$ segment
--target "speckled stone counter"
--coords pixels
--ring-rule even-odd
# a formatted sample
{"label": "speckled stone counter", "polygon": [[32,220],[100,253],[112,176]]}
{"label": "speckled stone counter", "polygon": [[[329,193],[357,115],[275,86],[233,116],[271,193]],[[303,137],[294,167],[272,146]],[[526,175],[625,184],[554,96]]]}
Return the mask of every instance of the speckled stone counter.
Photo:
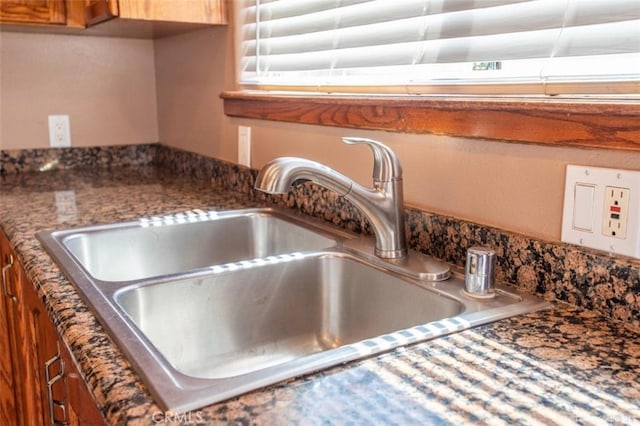
{"label": "speckled stone counter", "polygon": [[[146,165],[111,169],[32,172],[4,176],[0,182],[0,225],[4,228],[57,327],[75,357],[101,411],[110,424],[124,425],[185,424],[305,424],[454,424],[532,424],[640,424],[640,334],[634,329],[586,310],[557,302],[551,309],[501,321],[269,387],[174,418],[159,409],[138,376],[34,236],[35,231],[169,214],[195,209],[216,210],[255,206],[265,201],[245,192],[234,192],[192,175]],[[68,201],[72,190],[75,204]]]}

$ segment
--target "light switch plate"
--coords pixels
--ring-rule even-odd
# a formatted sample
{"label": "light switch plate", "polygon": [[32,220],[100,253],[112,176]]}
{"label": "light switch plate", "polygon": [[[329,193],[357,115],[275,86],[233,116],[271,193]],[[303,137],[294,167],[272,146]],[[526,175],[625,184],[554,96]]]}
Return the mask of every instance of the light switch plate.
{"label": "light switch plate", "polygon": [[251,165],[251,127],[247,126],[238,126],[238,163],[242,165],[250,167]]}
{"label": "light switch plate", "polygon": [[[619,254],[640,258],[640,171],[622,170],[584,166],[568,165],[566,171],[562,231],[561,241]],[[627,195],[624,207],[620,204],[624,214],[619,217],[616,204],[612,212],[612,205],[621,194]],[[617,222],[610,220],[617,217],[625,221],[620,224],[625,232],[611,233],[612,228],[620,229]],[[611,194],[611,190],[615,191],[615,198]]]}

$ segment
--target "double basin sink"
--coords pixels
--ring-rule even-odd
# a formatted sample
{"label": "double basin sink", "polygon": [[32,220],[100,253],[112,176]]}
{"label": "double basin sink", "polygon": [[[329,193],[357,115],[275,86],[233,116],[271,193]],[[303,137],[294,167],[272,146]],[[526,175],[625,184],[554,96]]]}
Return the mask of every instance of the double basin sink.
{"label": "double basin sink", "polygon": [[447,265],[414,252],[409,255],[432,270],[416,275],[402,262],[387,262],[373,256],[373,241],[291,213],[273,209],[250,209],[224,212],[194,212],[121,223],[38,233],[38,237],[143,379],[162,408],[180,413],[196,409],[276,382],[496,320],[540,309],[547,305],[541,299],[498,286],[495,298],[479,300],[465,295],[463,277],[450,273]]}

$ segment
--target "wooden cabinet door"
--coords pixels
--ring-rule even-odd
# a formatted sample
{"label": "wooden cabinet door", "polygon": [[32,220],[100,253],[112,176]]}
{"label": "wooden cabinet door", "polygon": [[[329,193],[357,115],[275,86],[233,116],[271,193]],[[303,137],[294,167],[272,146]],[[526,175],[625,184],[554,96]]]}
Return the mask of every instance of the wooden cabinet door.
{"label": "wooden cabinet door", "polygon": [[66,24],[66,15],[65,0],[0,0],[0,21],[4,22],[21,23],[60,24]]}
{"label": "wooden cabinet door", "polygon": [[9,326],[4,297],[0,302],[0,424],[5,425],[10,425],[14,423],[17,416],[14,388],[14,383],[12,363],[12,355],[10,349],[10,343]]}
{"label": "wooden cabinet door", "polygon": [[35,290],[15,254],[12,250],[4,233],[0,233],[0,243],[4,257],[7,252],[12,260],[10,267],[4,269],[4,284],[10,296],[6,302],[9,329],[16,413],[16,419],[11,424],[30,426],[35,425],[49,425],[58,420],[66,421],[66,391],[62,378],[62,366],[59,349],[57,332]]}
{"label": "wooden cabinet door", "polygon": [[67,403],[69,424],[73,426],[93,426],[106,425],[106,421],[99,410],[87,386],[77,368],[75,362],[66,346],[61,345],[61,354],[64,365],[65,384],[67,389],[68,405]]}
{"label": "wooden cabinet door", "polygon": [[0,387],[2,403],[0,407],[0,425],[22,425],[26,426],[59,424],[96,426],[106,424],[78,370],[67,348],[58,336],[57,331],[35,289],[15,255],[5,234],[0,230],[0,256],[3,275],[3,297],[0,301],[0,346],[1,378]]}
{"label": "wooden cabinet door", "polygon": [[[32,310],[28,303],[33,302],[30,297],[31,293],[24,292],[31,283],[27,280],[23,269],[15,254],[11,253],[12,261],[11,267],[5,270],[5,284],[11,293],[10,302],[7,310],[10,326],[12,364],[17,412],[17,424],[26,426],[51,424],[46,408],[46,401],[42,385],[45,381],[43,363],[41,368],[39,359],[51,345],[52,338],[47,334],[51,331],[42,325],[42,309]],[[3,248],[8,246],[8,241],[3,234],[2,239]]]}
{"label": "wooden cabinet door", "polygon": [[68,419],[66,403],[67,398],[64,383],[64,371],[57,331],[52,322],[32,283],[28,281],[23,271],[18,270],[20,280],[22,301],[19,311],[20,322],[19,327],[22,333],[22,344],[18,351],[23,355],[24,369],[21,373],[26,385],[23,389],[26,393],[25,397],[32,400],[25,405],[29,411],[28,417],[38,419],[37,424],[65,424]]}
{"label": "wooden cabinet door", "polygon": [[13,295],[10,293],[14,290],[8,286],[8,277],[9,269],[13,267],[13,257],[5,243],[4,238],[0,242],[0,266],[2,269],[2,290],[0,293],[0,424],[5,425],[10,425],[15,424],[18,415],[17,413],[15,393],[15,384],[13,372],[13,363],[11,347],[11,342],[9,309],[13,309]]}

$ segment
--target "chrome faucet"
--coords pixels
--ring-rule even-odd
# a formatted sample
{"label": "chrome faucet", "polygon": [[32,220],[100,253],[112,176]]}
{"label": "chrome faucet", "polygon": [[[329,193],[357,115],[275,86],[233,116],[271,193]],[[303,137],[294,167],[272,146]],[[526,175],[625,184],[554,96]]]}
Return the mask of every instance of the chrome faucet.
{"label": "chrome faucet", "polygon": [[368,218],[376,237],[375,255],[381,258],[396,259],[404,257],[408,254],[404,225],[402,169],[395,153],[385,145],[377,141],[364,138],[347,137],[341,140],[348,144],[368,144],[372,150],[374,157],[373,188],[369,189],[360,185],[329,167],[315,161],[294,157],[282,157],[272,160],[263,167],[256,179],[255,188],[266,193],[285,194],[293,186],[310,181],[336,192],[341,196],[349,200]]}

